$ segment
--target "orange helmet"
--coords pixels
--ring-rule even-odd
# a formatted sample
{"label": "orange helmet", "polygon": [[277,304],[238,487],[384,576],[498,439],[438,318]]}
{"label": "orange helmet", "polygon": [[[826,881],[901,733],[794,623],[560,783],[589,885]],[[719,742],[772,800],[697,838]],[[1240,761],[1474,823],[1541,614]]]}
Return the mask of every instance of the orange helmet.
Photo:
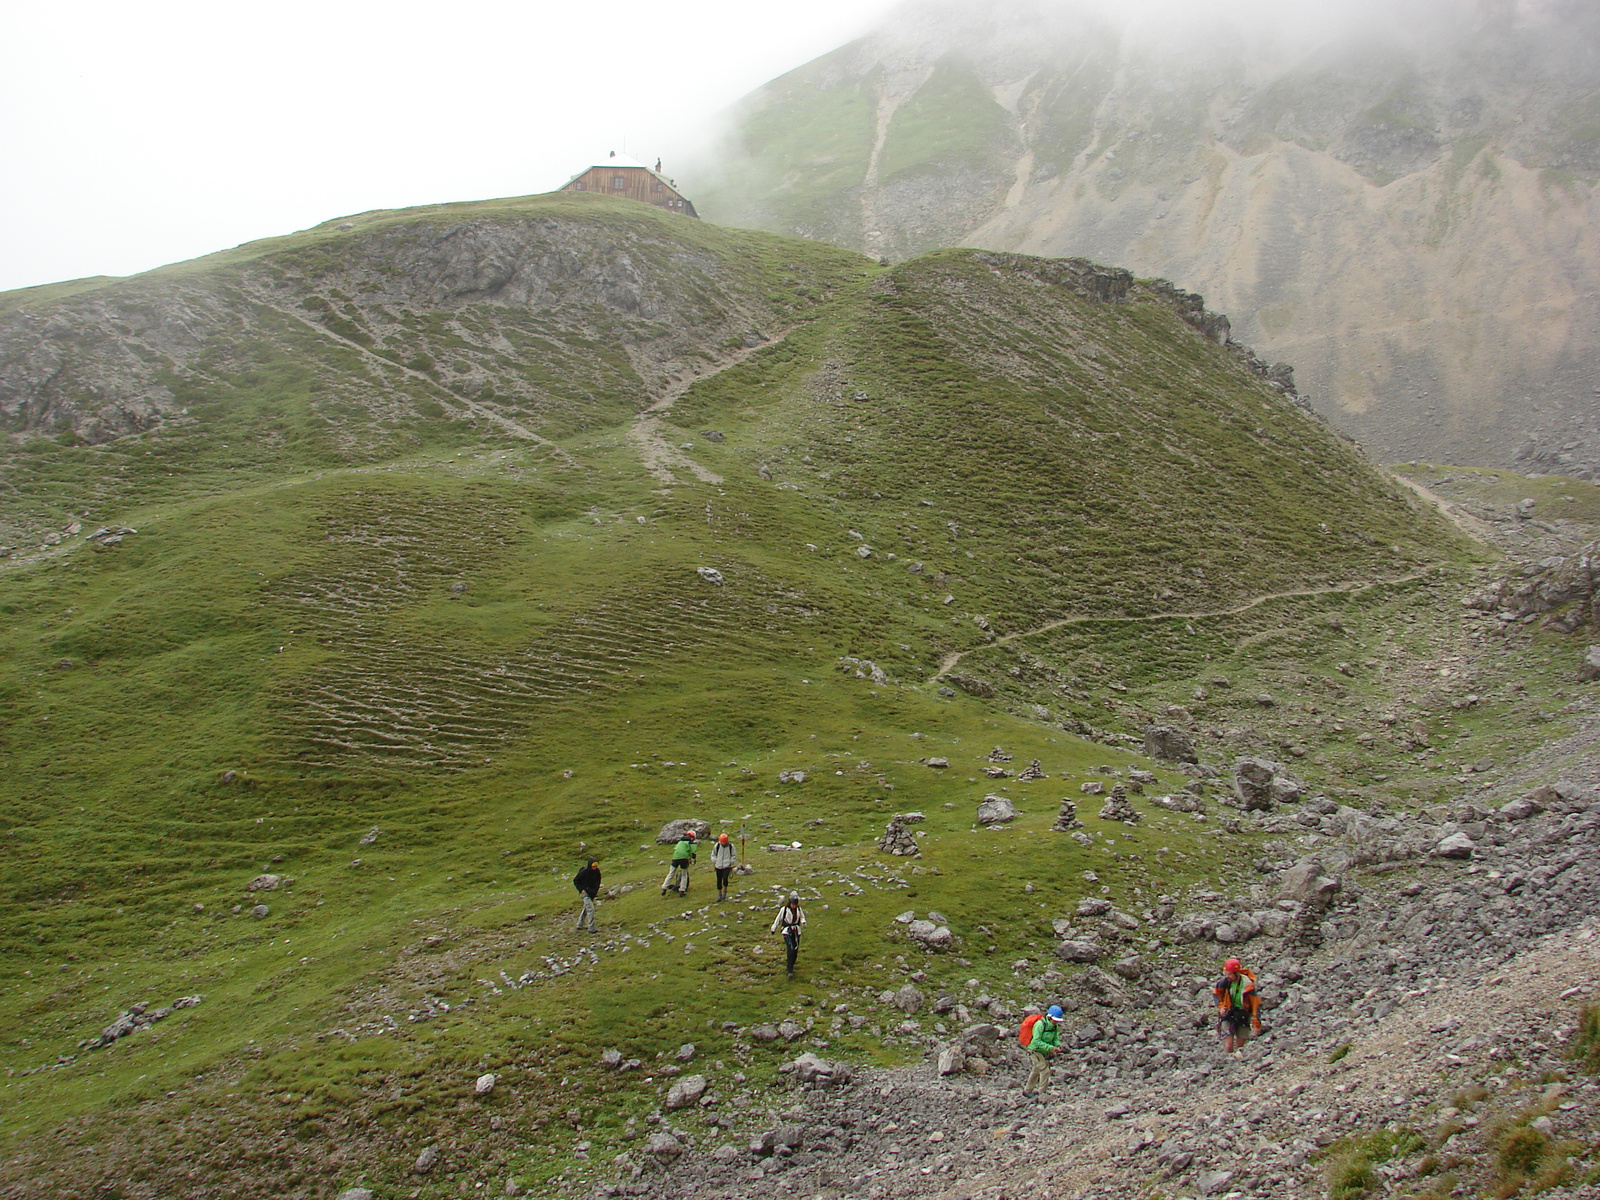
{"label": "orange helmet", "polygon": [[718,835],[718,839],[719,843],[725,844],[729,843],[729,835],[725,832]]}
{"label": "orange helmet", "polygon": [[1225,972],[1238,972],[1242,970],[1242,964],[1240,960],[1236,958],[1229,958],[1224,965]]}
{"label": "orange helmet", "polygon": [[686,830],[685,835],[686,838],[691,841],[697,840],[697,835],[695,830],[693,828]]}

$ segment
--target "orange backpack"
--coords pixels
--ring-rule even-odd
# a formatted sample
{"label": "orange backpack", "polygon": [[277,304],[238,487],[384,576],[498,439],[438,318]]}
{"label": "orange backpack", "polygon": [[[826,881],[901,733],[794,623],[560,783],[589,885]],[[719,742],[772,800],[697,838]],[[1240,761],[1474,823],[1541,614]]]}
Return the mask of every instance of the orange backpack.
{"label": "orange backpack", "polygon": [[1043,1018],[1042,1014],[1035,1013],[1028,1016],[1023,1020],[1018,1036],[1019,1043],[1024,1049],[1030,1045],[1035,1025]]}

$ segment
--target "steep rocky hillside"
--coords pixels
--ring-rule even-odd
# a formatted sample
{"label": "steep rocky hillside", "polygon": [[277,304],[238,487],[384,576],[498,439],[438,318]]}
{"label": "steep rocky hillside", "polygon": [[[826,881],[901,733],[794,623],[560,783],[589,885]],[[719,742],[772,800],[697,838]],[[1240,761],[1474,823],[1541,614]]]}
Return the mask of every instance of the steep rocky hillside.
{"label": "steep rocky hillside", "polygon": [[1594,349],[1600,277],[1594,185],[1600,172],[1600,26],[1589,4],[1470,11],[1458,5],[1448,23],[1399,20],[1420,5],[1395,5],[1399,29],[1327,37],[1309,46],[1268,29],[1232,26],[1224,10],[1158,35],[1124,33],[1089,11],[1061,5],[910,5],[878,32],[773,81],[743,102],[721,156],[694,181],[698,205],[711,219],[825,239],[897,260],[937,246],[974,246],[1115,262],[1201,292],[1231,317],[1236,337],[1294,365],[1315,407],[1386,460],[1417,457],[1500,466],[1549,471],[1590,479],[1600,468],[1594,419],[1600,372]]}
{"label": "steep rocky hillside", "polygon": [[[970,1193],[980,1189],[973,1122],[937,1128],[955,1158],[908,1156],[892,1106],[812,1131],[808,1097],[890,1102],[904,1081],[996,1102],[1013,1080],[1005,1060],[938,1078],[936,1061],[971,1029],[1060,996],[1122,1040],[1078,1061],[1083,1086],[1210,1061],[1166,1029],[1204,1012],[1195,989],[1226,945],[1271,965],[1273,996],[1310,1009],[1308,990],[1350,1006],[1384,965],[1354,941],[1388,931],[1388,888],[1449,879],[1452,909],[1471,913],[1459,836],[1531,882],[1499,908],[1530,935],[1569,930],[1574,913],[1542,903],[1590,837],[1594,693],[1579,681],[1594,605],[1541,592],[1543,621],[1466,606],[1511,576],[1426,496],[1380,470],[1297,401],[1288,374],[1219,339],[1220,321],[1193,296],[1082,261],[943,250],[888,267],[829,246],[704,225],[622,202],[538,198],[362,218],[134,280],[14,300],[6,378],[39,402],[17,408],[0,511],[27,539],[0,566],[0,1193],[10,1197],[441,1196],[751,1189],[755,1176],[794,1169],[828,1196],[865,1195],[890,1168]],[[688,895],[661,894],[667,821],[730,833],[744,863],[728,903],[714,902],[703,852]],[[1402,979],[1421,989],[1468,930],[1433,926],[1409,894]],[[801,890],[811,918],[793,982],[768,931],[775,897]],[[1186,1107],[1158,1131],[1191,1175],[1227,1169]],[[605,872],[598,934],[576,933],[572,873],[593,853]],[[1285,1020],[1282,1041],[1305,1073],[1328,1033]],[[1486,801],[1559,782],[1539,813],[1489,814]],[[1264,1189],[1306,1166],[1263,1156],[1250,1170]],[[1240,811],[1239,758],[1264,795],[1265,816]],[[94,423],[115,382],[133,432]],[[846,1174],[822,1160],[853,1139]],[[800,1122],[809,1148],[774,1132]]]}

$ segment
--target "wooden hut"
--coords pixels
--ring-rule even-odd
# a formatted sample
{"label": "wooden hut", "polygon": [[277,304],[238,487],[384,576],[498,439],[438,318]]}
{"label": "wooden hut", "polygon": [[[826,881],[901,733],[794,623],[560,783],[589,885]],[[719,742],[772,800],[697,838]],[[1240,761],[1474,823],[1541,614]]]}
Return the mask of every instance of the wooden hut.
{"label": "wooden hut", "polygon": [[580,172],[559,190],[566,192],[588,192],[640,201],[699,219],[692,203],[677,190],[673,182],[660,173],[660,160],[653,169],[626,155],[612,151],[607,159]]}

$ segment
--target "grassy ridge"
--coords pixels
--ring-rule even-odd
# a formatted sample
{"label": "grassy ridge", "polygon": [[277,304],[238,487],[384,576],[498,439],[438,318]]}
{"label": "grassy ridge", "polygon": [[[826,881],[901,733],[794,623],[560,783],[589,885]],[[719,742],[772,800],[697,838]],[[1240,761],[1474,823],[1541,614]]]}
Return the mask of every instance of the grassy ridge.
{"label": "grassy ridge", "polygon": [[[1050,921],[1103,887],[1130,910],[1196,885],[1230,886],[1248,862],[1219,861],[1208,825],[1153,812],[1140,830],[1101,824],[1085,802],[1094,847],[1047,831],[1062,797],[1140,759],[1062,732],[1059,695],[1019,685],[1001,660],[1018,649],[1150,687],[1249,641],[1258,625],[1221,619],[1159,653],[1110,626],[994,648],[992,640],[1073,613],[1104,618],[1225,607],[1253,594],[1466,561],[1453,532],[1143,290],[1126,306],[1096,305],[1010,261],[948,252],[886,271],[825,259],[807,283],[794,244],[680,222],[650,227],[698,254],[752,259],[798,324],[786,337],[693,384],[663,417],[666,439],[722,480],[661,486],[643,467],[617,407],[602,394],[552,449],[414,409],[358,444],[303,380],[341,384],[372,366],[355,351],[283,324],[267,361],[189,381],[189,424],[98,448],[32,442],[18,506],[42,502],[138,529],[114,547],[75,543],[0,574],[0,954],[7,1173],[27,1194],[62,1193],[129,1170],[149,1189],[399,1181],[423,1143],[481,1145],[461,1179],[559,1176],[627,1148],[627,1123],[660,1102],[663,1055],[692,1039],[717,1090],[757,1105],[791,1048],[751,1045],[748,1024],[794,1014],[835,1054],[881,1062],[922,1051],[870,998],[919,965],[926,989],[987,990],[1013,1006],[1071,982],[1050,972]],[[756,870],[732,905],[709,907],[704,868],[688,901],[660,898],[659,823],[689,814],[744,831]],[[373,244],[335,230],[255,254],[255,269],[295,278],[337,268],[340,244],[370,273]],[[806,890],[815,922],[795,988],[780,987],[766,908],[790,886]],[[616,887],[599,944],[572,934],[570,875],[593,852]],[[77,1052],[121,1007],[198,992],[205,1001],[107,1050]],[[909,952],[892,918],[907,908],[945,913],[962,943],[942,959]],[[1002,687],[994,705],[920,685],[960,651]],[[887,860],[871,846],[890,812],[924,810],[922,860]],[[985,779],[979,768],[995,743],[1053,777],[1033,785]],[[1002,833],[973,830],[974,804],[1006,787],[1025,815]],[[350,300],[381,347],[431,320],[421,309],[382,326],[376,300]],[[506,372],[551,370],[577,342],[509,357]],[[600,1075],[593,1062],[611,1044],[646,1063],[639,1073]],[[507,1075],[490,1102],[469,1099],[479,1070]],[[261,870],[293,879],[274,892],[244,892]],[[891,680],[877,685],[844,655],[873,660]],[[409,244],[403,215],[383,215],[398,247]],[[842,1002],[869,1019],[858,1029],[830,1010]],[[61,1147],[95,1142],[94,1166]],[[474,219],[523,221],[523,205]],[[1128,949],[1172,954],[1157,936]]]}

